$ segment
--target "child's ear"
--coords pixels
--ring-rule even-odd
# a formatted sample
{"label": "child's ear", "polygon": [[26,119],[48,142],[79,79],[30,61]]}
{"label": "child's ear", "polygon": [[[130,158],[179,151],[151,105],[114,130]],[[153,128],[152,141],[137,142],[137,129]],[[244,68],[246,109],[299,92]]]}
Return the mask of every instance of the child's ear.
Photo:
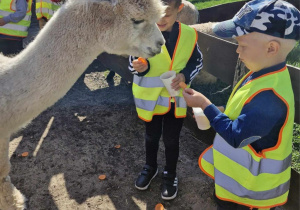
{"label": "child's ear", "polygon": [[179,7],[178,12],[179,12],[183,9],[184,5],[182,2],[181,5]]}
{"label": "child's ear", "polygon": [[280,48],[280,43],[274,40],[272,42],[271,40],[268,44],[268,52],[267,50],[268,55],[272,56],[277,54],[279,52]]}

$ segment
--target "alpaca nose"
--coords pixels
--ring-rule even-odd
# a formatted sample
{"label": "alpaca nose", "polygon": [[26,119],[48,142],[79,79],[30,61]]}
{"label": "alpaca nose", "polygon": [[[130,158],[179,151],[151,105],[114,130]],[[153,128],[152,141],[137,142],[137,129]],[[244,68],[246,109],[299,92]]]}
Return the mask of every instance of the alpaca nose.
{"label": "alpaca nose", "polygon": [[156,44],[157,47],[160,48],[164,45],[164,42],[162,41],[158,41]]}

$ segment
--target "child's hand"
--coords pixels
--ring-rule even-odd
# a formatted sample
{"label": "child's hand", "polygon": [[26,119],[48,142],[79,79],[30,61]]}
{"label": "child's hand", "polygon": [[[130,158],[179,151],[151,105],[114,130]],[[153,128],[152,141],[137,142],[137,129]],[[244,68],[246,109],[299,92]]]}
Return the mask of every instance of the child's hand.
{"label": "child's hand", "polygon": [[218,110],[219,109],[223,114],[225,110],[223,106],[217,106]]}
{"label": "child's hand", "polygon": [[188,106],[193,107],[199,107],[203,109],[204,110],[208,105],[212,104],[209,99],[208,99],[202,94],[201,93],[194,90],[190,88],[187,88],[183,90],[183,96]]}
{"label": "child's hand", "polygon": [[148,63],[147,61],[145,62],[140,61],[139,59],[136,59],[132,61],[132,65],[135,70],[140,73],[141,73],[147,70],[148,68]]}
{"label": "child's hand", "polygon": [[180,87],[179,83],[181,82],[185,82],[185,78],[184,74],[180,73],[176,75],[176,76],[172,81],[171,87],[175,90],[177,91],[181,88]]}

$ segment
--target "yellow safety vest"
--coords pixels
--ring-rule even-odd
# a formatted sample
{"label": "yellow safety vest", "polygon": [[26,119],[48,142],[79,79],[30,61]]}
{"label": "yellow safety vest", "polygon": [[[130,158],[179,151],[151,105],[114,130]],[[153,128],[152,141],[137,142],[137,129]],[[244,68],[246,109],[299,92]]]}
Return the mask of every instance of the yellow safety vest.
{"label": "yellow safety vest", "polygon": [[141,77],[134,75],[133,84],[132,88],[138,115],[141,119],[147,122],[152,120],[153,115],[162,115],[167,113],[170,109],[171,105],[171,101],[175,101],[175,118],[182,118],[186,116],[186,108],[187,106],[182,94],[182,90],[180,90],[180,94],[175,97],[171,97],[161,80],[160,75],[170,70],[174,70],[178,74],[186,65],[191,56],[197,42],[197,32],[192,28],[186,25],[179,23],[179,33],[176,46],[173,55],[172,60],[165,45],[162,48],[162,52],[159,54],[149,59],[150,67],[150,71],[145,76]]}
{"label": "yellow safety vest", "polygon": [[[25,16],[22,20],[17,23],[10,22],[3,26],[0,26],[0,34],[9,35],[7,36],[23,37],[27,37],[28,33],[28,29],[31,23],[31,10],[32,0],[27,0],[28,6],[28,8]],[[14,13],[16,10],[16,0],[1,0],[0,3],[0,18],[2,18],[9,15]]]}
{"label": "yellow safety vest", "polygon": [[36,15],[38,20],[44,17],[48,20],[52,17],[55,12],[59,9],[61,5],[55,3],[50,0],[36,0]]}
{"label": "yellow safety vest", "polygon": [[203,152],[199,159],[199,165],[202,171],[215,180],[215,185],[216,195],[219,199],[236,203],[254,208],[270,208],[282,205],[287,201],[289,189],[291,170],[292,141],[294,117],[294,97],[289,73],[287,67],[272,73],[257,78],[250,81],[238,90],[237,89],[240,85],[252,72],[246,75],[236,86],[229,99],[224,113],[232,120],[235,120],[240,114],[243,107],[253,99],[258,93],[269,90],[273,91],[285,104],[287,108],[287,115],[283,126],[281,127],[277,143],[274,147],[265,149],[258,154],[250,145],[240,148],[234,148],[227,143],[220,135],[216,135],[213,145]]}

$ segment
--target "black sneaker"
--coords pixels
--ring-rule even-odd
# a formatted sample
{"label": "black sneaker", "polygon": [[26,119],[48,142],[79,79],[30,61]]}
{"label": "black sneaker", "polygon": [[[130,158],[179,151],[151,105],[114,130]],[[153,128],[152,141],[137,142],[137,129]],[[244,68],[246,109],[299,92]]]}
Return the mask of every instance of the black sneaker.
{"label": "black sneaker", "polygon": [[176,174],[168,174],[167,170],[166,172],[165,170],[163,173],[163,179],[161,189],[161,195],[162,199],[166,200],[170,200],[174,199],[177,195],[178,189],[178,179],[176,176]]}
{"label": "black sneaker", "polygon": [[157,175],[158,171],[157,167],[156,169],[148,165],[145,165],[143,168],[143,169],[139,175],[135,183],[135,187],[140,190],[146,190],[150,184],[152,179]]}

